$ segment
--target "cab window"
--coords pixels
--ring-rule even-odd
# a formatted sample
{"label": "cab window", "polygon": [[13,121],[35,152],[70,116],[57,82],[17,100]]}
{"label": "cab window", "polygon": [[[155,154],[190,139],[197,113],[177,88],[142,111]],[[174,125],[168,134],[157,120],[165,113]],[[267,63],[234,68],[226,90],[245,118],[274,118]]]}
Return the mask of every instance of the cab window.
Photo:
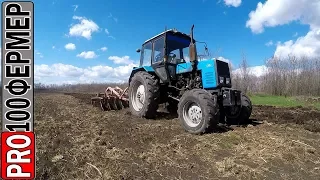
{"label": "cab window", "polygon": [[146,44],[145,44],[142,49],[141,55],[140,66],[151,66],[152,49],[152,43],[150,42]]}
{"label": "cab window", "polygon": [[170,60],[175,63],[184,63],[189,61],[189,49],[190,39],[185,38],[177,36],[174,36],[169,34],[167,37],[167,47],[169,59],[170,62]]}
{"label": "cab window", "polygon": [[162,37],[161,37],[158,39],[154,41],[154,52],[153,63],[158,63],[162,61],[163,61],[164,55],[164,51],[165,43],[163,35]]}

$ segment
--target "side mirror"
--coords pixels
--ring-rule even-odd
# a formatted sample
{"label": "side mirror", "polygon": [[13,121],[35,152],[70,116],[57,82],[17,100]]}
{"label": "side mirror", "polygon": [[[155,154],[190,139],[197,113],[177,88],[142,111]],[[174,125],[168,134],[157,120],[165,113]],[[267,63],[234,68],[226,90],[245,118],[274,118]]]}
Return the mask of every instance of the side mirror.
{"label": "side mirror", "polygon": [[139,49],[137,49],[136,52],[139,53],[142,51]]}

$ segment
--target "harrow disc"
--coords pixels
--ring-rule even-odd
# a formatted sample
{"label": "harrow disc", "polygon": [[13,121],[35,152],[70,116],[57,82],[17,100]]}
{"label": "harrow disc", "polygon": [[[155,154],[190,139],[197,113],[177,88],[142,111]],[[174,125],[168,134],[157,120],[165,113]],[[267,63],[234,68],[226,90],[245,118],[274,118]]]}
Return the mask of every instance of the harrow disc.
{"label": "harrow disc", "polygon": [[91,98],[91,104],[95,107],[99,107],[102,111],[119,110],[129,107],[128,93],[127,92],[128,88],[125,88],[123,91],[122,89],[118,87],[113,88],[111,87],[107,87],[104,93],[97,93],[96,96]]}

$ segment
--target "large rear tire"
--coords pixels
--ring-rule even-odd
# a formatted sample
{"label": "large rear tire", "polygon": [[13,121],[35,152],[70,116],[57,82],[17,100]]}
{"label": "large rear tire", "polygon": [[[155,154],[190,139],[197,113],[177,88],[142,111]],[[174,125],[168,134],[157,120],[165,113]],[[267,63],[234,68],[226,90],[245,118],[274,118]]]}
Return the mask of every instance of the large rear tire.
{"label": "large rear tire", "polygon": [[155,117],[159,104],[159,98],[160,94],[159,87],[159,81],[152,75],[146,72],[142,71],[136,73],[131,80],[129,87],[129,107],[132,114],[139,117],[150,118],[150,119]]}
{"label": "large rear tire", "polygon": [[248,96],[244,94],[241,95],[241,100],[242,106],[240,111],[236,117],[228,117],[227,115],[227,122],[232,123],[244,124],[248,124],[250,123],[250,119],[249,119],[251,115],[252,111],[252,103]]}
{"label": "large rear tire", "polygon": [[206,91],[202,89],[194,89],[184,93],[179,102],[178,107],[178,112],[179,118],[184,129],[188,132],[194,134],[202,134],[207,132],[218,124],[219,118],[219,107],[217,101],[217,96],[213,95]]}

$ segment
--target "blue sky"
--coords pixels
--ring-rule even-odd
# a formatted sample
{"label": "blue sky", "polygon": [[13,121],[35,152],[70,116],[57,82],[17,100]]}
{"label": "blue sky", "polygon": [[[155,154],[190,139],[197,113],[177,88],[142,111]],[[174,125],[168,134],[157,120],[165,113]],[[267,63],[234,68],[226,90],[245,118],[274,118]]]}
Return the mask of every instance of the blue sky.
{"label": "blue sky", "polygon": [[[316,54],[311,49],[320,50],[318,42],[310,45],[308,39],[318,35],[319,18],[313,17],[319,15],[319,0],[310,0],[308,4],[303,0],[290,1],[286,0],[270,0],[266,1],[254,0],[168,0],[155,0],[151,1],[139,0],[132,1],[114,0],[94,0],[90,1],[80,0],[35,0],[35,74],[37,82],[48,83],[67,83],[101,81],[125,81],[131,69],[139,61],[139,54],[135,52],[145,40],[163,31],[165,26],[189,33],[191,25],[195,24],[195,40],[206,42],[211,52],[218,52],[216,56],[228,59],[236,68],[240,62],[242,51],[246,54],[249,65],[253,67],[261,67],[266,59],[275,54],[284,55],[294,52]],[[204,47],[200,43],[197,48],[202,52]],[[310,12],[317,13],[312,16],[308,16]],[[312,2],[316,4],[309,5]]]}

